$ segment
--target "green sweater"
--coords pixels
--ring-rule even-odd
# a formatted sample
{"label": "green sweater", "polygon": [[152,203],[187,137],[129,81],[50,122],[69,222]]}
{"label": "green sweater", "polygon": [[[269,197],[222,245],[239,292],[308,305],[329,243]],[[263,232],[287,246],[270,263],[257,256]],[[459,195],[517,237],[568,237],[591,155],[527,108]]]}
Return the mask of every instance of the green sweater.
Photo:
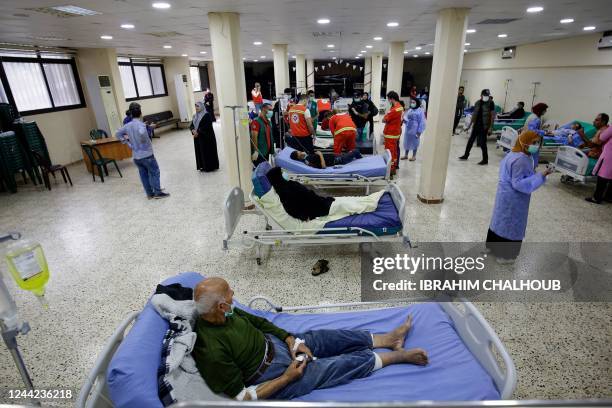
{"label": "green sweater", "polygon": [[197,320],[195,330],[197,337],[193,352],[197,367],[211,390],[218,394],[222,393],[233,398],[244,389],[244,381],[250,377],[257,369],[264,358],[265,348],[264,333],[273,335],[284,341],[290,334],[263,318],[252,315],[235,307],[235,313],[221,325],[214,325],[200,318]]}

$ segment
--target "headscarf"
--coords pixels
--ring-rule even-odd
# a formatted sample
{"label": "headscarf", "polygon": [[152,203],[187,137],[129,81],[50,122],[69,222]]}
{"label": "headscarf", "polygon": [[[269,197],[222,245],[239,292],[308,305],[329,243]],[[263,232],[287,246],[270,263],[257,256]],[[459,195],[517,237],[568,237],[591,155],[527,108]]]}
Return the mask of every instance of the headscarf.
{"label": "headscarf", "polygon": [[195,129],[197,130],[199,126],[200,122],[206,113],[205,107],[203,102],[196,102],[195,104],[199,109],[200,107],[200,112],[196,112],[193,118],[192,123]]}
{"label": "headscarf", "polygon": [[266,175],[278,195],[285,210],[292,217],[305,221],[319,217],[328,215],[331,205],[334,200],[334,197],[326,197],[320,196],[313,191],[305,187],[301,184],[295,181],[288,181],[283,178],[281,167],[273,167]]}
{"label": "headscarf", "polygon": [[514,152],[526,152],[529,145],[533,144],[539,140],[539,135],[534,131],[528,130],[522,132],[519,136],[512,150]]}
{"label": "headscarf", "polygon": [[538,103],[532,107],[532,112],[538,116],[539,117],[548,109],[548,105],[544,103]]}
{"label": "headscarf", "polygon": [[[416,102],[416,105],[414,109],[417,109],[421,107],[421,100],[417,98],[411,98],[410,103],[412,103],[412,101]],[[412,107],[409,108],[412,109]]]}

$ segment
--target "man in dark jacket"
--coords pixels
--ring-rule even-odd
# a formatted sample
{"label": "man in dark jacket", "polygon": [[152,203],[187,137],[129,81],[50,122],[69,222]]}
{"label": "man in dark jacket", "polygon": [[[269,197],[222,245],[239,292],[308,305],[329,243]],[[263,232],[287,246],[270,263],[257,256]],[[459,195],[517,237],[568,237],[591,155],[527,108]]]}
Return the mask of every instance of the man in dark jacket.
{"label": "man in dark jacket", "polygon": [[466,99],[464,93],[464,87],[460,85],[458,92],[455,116],[453,128],[453,134],[457,133],[456,132],[456,129],[458,125],[460,120],[463,115],[466,103]]}
{"label": "man in dark jacket", "polygon": [[357,129],[357,140],[364,140],[363,131],[365,127],[368,122],[368,114],[369,116],[368,104],[362,100],[362,96],[360,92],[355,92],[353,97],[353,101],[348,107],[350,115]]}
{"label": "man in dark jacket", "polygon": [[487,137],[491,130],[494,122],[495,112],[495,107],[488,89],[484,89],[481,93],[481,97],[475,104],[471,122],[466,131],[472,126],[472,131],[463,156],[459,157],[459,160],[468,160],[469,154],[475,140],[482,151],[482,160],[477,164],[482,165],[488,165]]}
{"label": "man in dark jacket", "polygon": [[374,120],[373,118],[378,115],[379,111],[378,107],[376,107],[374,103],[370,100],[369,93],[365,92],[364,91],[362,98],[362,99],[368,106],[368,116],[369,130],[369,134],[370,138],[374,131]]}

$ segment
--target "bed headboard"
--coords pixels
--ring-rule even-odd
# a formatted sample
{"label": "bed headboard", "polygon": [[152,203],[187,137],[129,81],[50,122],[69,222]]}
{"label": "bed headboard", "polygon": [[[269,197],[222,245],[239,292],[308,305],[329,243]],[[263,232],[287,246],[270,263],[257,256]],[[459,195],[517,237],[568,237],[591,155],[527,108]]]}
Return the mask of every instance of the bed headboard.
{"label": "bed headboard", "polygon": [[390,194],[395,205],[398,211],[399,216],[403,227],[405,220],[405,206],[406,200],[404,195],[397,185],[395,183],[391,183],[387,188],[387,190]]}
{"label": "bed headboard", "polygon": [[244,192],[238,187],[234,187],[229,193],[224,203],[223,214],[224,212],[225,228],[226,232],[223,243],[223,249],[227,249],[229,240],[232,236],[240,218],[245,203],[244,200]]}

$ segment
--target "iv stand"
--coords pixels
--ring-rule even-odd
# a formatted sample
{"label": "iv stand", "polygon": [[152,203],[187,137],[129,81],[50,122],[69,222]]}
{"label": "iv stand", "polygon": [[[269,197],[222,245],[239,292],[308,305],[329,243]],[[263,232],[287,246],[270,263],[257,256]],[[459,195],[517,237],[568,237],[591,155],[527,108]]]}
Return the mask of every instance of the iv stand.
{"label": "iv stand", "polygon": [[[14,327],[8,328],[4,321],[0,321],[0,325],[2,337],[15,363],[25,385],[28,390],[34,390],[33,384],[22,357],[16,339],[19,334],[26,335],[30,330],[29,323],[25,322]],[[17,240],[21,238],[21,234],[17,232],[13,232],[9,233],[0,233],[0,243],[10,240]],[[0,295],[5,295],[9,303],[14,303],[14,302],[7,289],[1,276],[0,277]],[[40,406],[40,402],[33,400],[35,405]]]}
{"label": "iv stand", "polygon": [[224,107],[227,108],[232,109],[233,117],[233,124],[235,140],[235,148],[237,164],[238,176],[238,183],[240,188],[242,189],[241,179],[240,166],[240,162],[238,144],[239,137],[238,135],[236,123],[236,109],[240,109],[244,108],[240,105],[230,105]]}

